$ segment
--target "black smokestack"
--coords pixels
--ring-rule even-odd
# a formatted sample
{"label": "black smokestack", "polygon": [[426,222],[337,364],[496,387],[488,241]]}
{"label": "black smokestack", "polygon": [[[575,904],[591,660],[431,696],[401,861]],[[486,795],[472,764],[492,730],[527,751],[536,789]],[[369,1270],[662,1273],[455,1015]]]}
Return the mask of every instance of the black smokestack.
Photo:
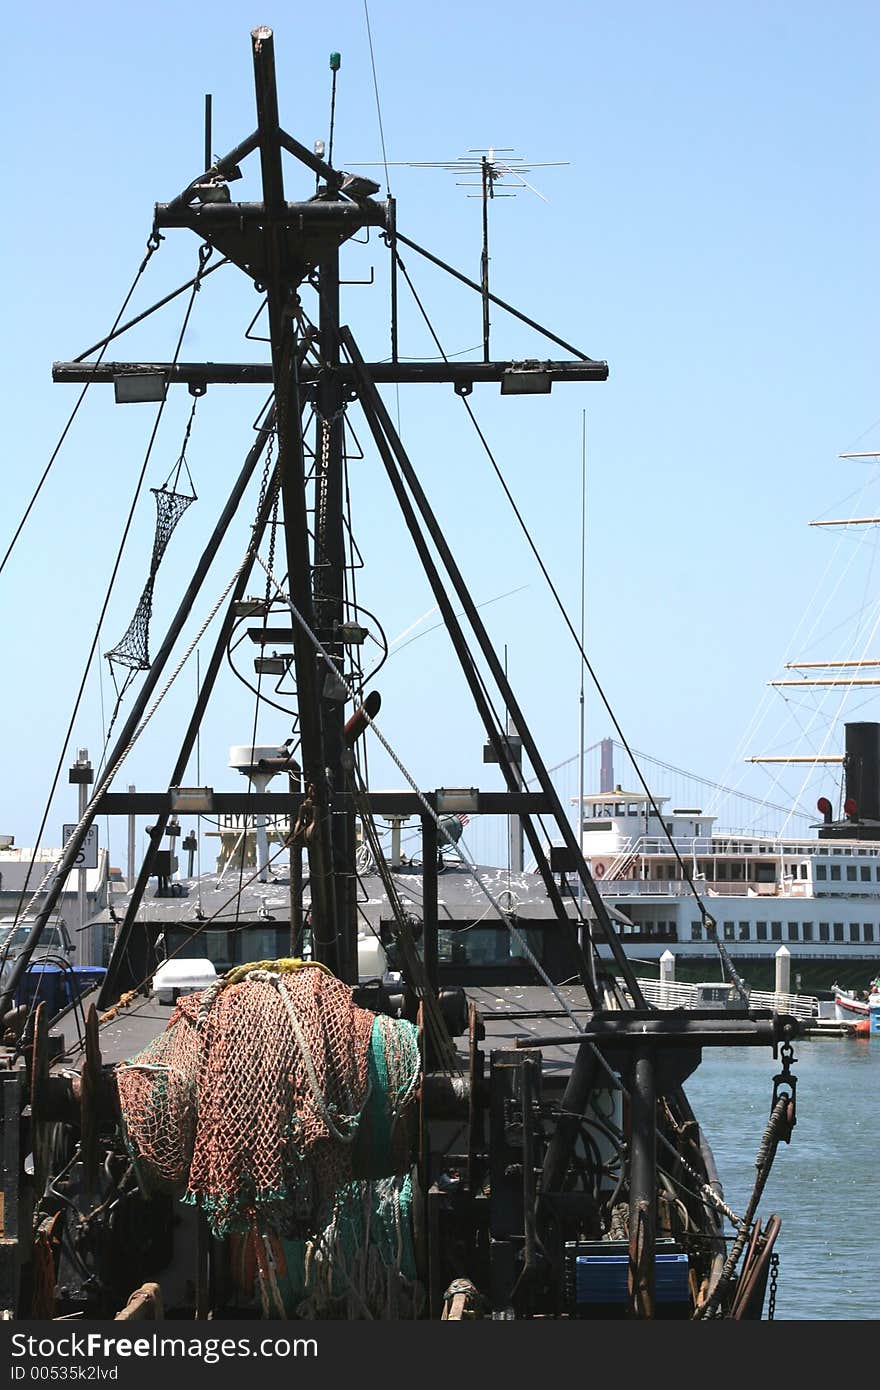
{"label": "black smokestack", "polygon": [[846,723],[845,730],[845,796],[856,803],[858,821],[880,821],[880,723],[874,722]]}

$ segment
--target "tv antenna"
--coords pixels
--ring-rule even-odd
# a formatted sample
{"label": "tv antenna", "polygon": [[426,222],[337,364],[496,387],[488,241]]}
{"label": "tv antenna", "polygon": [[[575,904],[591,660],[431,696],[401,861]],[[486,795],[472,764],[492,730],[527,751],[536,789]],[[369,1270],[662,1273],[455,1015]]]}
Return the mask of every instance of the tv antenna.
{"label": "tv antenna", "polygon": [[559,167],[568,161],[528,162],[513,153],[512,148],[470,149],[467,154],[452,161],[433,164],[414,164],[413,167],[436,167],[465,176],[457,180],[458,186],[480,189],[478,193],[468,193],[468,197],[480,197],[482,204],[482,222],[481,289],[483,316],[483,343],[484,361],[490,361],[489,336],[489,267],[488,214],[489,202],[496,197],[514,197],[524,187],[546,202],[550,201],[523,176],[536,168]]}
{"label": "tv antenna", "polygon": [[488,209],[490,201],[497,197],[515,197],[524,187],[545,202],[550,200],[524,177],[535,169],[566,166],[570,161],[527,161],[514,153],[512,148],[469,149],[466,154],[450,161],[394,161],[399,166],[422,169],[438,169],[464,176],[457,180],[458,186],[480,190],[467,196],[482,199],[482,246],[480,279],[483,315],[483,356],[486,363],[490,360],[489,337],[489,268]]}

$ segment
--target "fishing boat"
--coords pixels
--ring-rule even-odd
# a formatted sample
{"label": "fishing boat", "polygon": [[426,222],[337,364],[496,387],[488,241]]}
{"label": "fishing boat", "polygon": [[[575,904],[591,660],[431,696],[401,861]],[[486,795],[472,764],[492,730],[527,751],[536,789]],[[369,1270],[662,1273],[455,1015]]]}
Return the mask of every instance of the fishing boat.
{"label": "fishing boat", "polygon": [[[207,131],[205,168],[171,201],[157,205],[142,271],[174,232],[196,234],[199,265],[180,293],[203,301],[216,256],[255,284],[266,305],[268,361],[183,361],[152,362],[106,359],[127,323],[52,375],[97,391],[112,385],[117,403],[156,402],[155,424],[172,394],[188,387],[193,401],[176,465],[155,493],[156,531],[148,575],[128,628],[108,657],[126,672],[93,788],[51,877],[21,909],[33,924],[2,988],[4,1217],[0,1286],[4,1318],[193,1319],[760,1319],[775,1263],[780,1216],[756,1214],[772,1161],[795,1127],[794,1017],[746,1007],[661,1012],[647,1005],[619,934],[422,480],[383,400],[380,386],[448,385],[461,398],[492,382],[508,397],[604,380],[609,370],[506,303],[453,268],[401,231],[395,201],[287,133],[280,122],[272,30],[251,33],[258,129],[217,160]],[[353,420],[388,488],[382,525],[402,524],[442,618],[504,791],[419,781],[388,730],[377,677],[385,642],[364,601],[347,464],[364,455]],[[112,895],[101,920],[114,939],[104,978],[94,995],[53,1016],[38,996],[15,1007],[15,988],[57,907],[58,896],[97,817],[149,818],[148,849],[129,886]],[[197,405],[224,385],[268,387],[268,402],[244,409],[245,459],[160,641],[150,629],[162,558],[194,494],[183,466]],[[711,1046],[759,1048],[778,1060],[768,1087],[768,1121],[756,1131],[757,1180],[743,1214],[732,1212],[683,1085]],[[482,358],[411,361],[401,349],[398,307],[415,256],[472,288],[483,304]],[[201,726],[227,657],[247,641],[255,651],[251,735],[228,751],[229,791],[189,772]],[[341,257],[373,229],[388,252],[391,357],[369,361],[341,311]],[[210,652],[157,791],[123,790],[126,758],[210,628]],[[469,816],[511,818],[536,858],[532,875],[474,863],[462,832]],[[537,337],[534,357],[492,359],[488,310],[510,312]],[[193,874],[192,846],[206,823],[227,843],[216,872]],[[205,581],[238,522],[238,551],[215,596]],[[389,791],[368,774],[366,749],[397,779]],[[233,201],[230,182],[255,177],[258,197]],[[544,825],[554,824],[562,849],[548,854]],[[401,827],[409,826],[416,848],[400,854]],[[179,874],[178,847],[190,850],[189,874]],[[540,356],[542,336],[567,356]],[[401,555],[386,556],[400,585]],[[537,782],[524,789],[523,759]]]}
{"label": "fishing boat", "polygon": [[833,994],[836,1018],[840,1021],[867,1021],[873,1024],[873,1019],[880,1011],[880,980],[874,979],[863,996],[834,987]]}

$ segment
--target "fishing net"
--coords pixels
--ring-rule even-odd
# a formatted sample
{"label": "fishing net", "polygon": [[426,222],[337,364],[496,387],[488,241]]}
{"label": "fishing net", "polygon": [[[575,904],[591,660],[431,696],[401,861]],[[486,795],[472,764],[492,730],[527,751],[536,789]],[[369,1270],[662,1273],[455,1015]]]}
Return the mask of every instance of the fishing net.
{"label": "fishing net", "polygon": [[[181,998],[165,1032],[116,1071],[125,1143],[146,1189],[182,1192],[185,1199],[200,1205],[216,1237],[251,1231],[309,1239],[332,1218],[338,1193],[363,1174],[402,1172],[409,1146],[405,1116],[419,1081],[418,1037],[412,1024],[378,1016],[353,1004],[352,991],[319,965],[294,961],[268,961],[237,968],[209,989]],[[356,1143],[363,1118],[365,1139]]]}
{"label": "fishing net", "polygon": [[246,1236],[232,1237],[230,1248],[232,1278],[241,1296],[259,1303],[263,1317],[338,1318],[347,1320],[369,1318],[395,1319],[418,1317],[424,1308],[424,1290],[417,1277],[413,1232],[411,1177],[407,1175],[349,1184],[338,1191],[332,1213],[321,1230],[311,1240],[293,1240],[252,1231]]}
{"label": "fishing net", "polygon": [[110,661],[129,667],[133,671],[148,669],[150,664],[149,653],[149,630],[156,574],[174,530],[184,512],[195,499],[195,494],[181,494],[164,486],[151,489],[156,500],[157,516],[149,576],[133,617],[125,634],[113,649],[105,654]]}

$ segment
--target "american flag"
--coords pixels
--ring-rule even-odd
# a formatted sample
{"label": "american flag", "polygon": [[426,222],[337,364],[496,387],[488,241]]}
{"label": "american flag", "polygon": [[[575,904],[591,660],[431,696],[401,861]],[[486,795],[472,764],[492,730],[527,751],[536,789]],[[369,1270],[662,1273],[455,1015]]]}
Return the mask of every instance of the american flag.
{"label": "american flag", "polygon": [[464,813],[456,813],[455,818],[461,823],[462,827],[466,826],[469,822],[469,816]]}

